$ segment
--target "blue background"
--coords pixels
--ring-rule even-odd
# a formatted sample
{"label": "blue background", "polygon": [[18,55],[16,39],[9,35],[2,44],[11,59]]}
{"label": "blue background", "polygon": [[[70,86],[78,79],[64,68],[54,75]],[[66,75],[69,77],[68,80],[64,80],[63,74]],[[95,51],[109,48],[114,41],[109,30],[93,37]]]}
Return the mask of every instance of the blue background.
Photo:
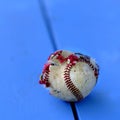
{"label": "blue background", "polygon": [[[38,84],[39,76],[42,70],[44,62],[46,62],[48,55],[56,49],[64,49],[73,51],[77,52],[81,52],[89,55],[96,59],[100,67],[100,75],[98,81],[98,83],[90,95],[81,102],[75,103],[76,107],[80,120],[102,120],[100,119],[119,120],[120,118],[120,101],[119,103],[120,97],[120,76],[119,72],[120,64],[119,65],[120,57],[120,4],[119,0],[100,0],[102,1],[90,0],[92,1],[86,0],[82,1],[78,0],[9,0],[0,1],[0,120],[41,120],[39,119],[48,120],[48,119],[55,120],[74,120],[71,108],[69,104],[51,96],[48,91]],[[43,4],[46,9],[46,11],[43,10]]]}

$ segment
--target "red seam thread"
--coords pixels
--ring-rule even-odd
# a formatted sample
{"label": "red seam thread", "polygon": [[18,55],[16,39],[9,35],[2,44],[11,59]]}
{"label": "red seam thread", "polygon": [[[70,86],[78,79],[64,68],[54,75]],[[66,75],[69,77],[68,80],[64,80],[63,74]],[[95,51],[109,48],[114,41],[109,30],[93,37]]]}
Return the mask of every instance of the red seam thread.
{"label": "red seam thread", "polygon": [[[50,85],[49,80],[48,82],[49,76],[49,71],[50,73],[49,68],[50,64],[47,64],[43,67],[45,67],[43,70],[41,78],[42,79],[38,82],[41,84],[45,84],[46,87],[49,87]],[[44,77],[44,78],[43,79],[43,77]]]}
{"label": "red seam thread", "polygon": [[67,87],[71,92],[77,99],[78,100],[84,99],[83,98],[82,93],[80,91],[73,83],[70,78],[70,71],[74,64],[73,63],[69,63],[66,67],[64,73],[64,79]]}
{"label": "red seam thread", "polygon": [[94,74],[96,78],[96,81],[98,79],[99,71],[99,66],[97,64],[98,68],[94,67],[94,65],[90,62],[90,58],[88,57],[83,56],[85,57],[82,56],[81,58],[81,55],[79,59],[81,62],[87,63],[94,72]]}
{"label": "red seam thread", "polygon": [[71,92],[77,99],[78,100],[84,99],[83,98],[81,91],[73,84],[73,83],[70,78],[70,74],[71,68],[75,65],[74,61],[84,62],[84,63],[88,64],[93,71],[94,71],[94,76],[95,74],[96,80],[97,80],[99,72],[99,66],[98,69],[95,67],[94,66],[90,61],[90,58],[85,56],[79,56],[81,57],[77,59],[77,57],[73,55],[70,55],[70,57],[69,55],[67,59],[70,59],[70,63],[66,66],[64,73],[64,79],[67,87]]}

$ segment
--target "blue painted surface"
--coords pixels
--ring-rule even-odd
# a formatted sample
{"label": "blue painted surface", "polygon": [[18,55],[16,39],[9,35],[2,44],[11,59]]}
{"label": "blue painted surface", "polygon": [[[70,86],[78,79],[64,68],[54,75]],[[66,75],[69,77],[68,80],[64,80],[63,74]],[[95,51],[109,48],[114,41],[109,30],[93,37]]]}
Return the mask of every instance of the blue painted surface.
{"label": "blue painted surface", "polygon": [[45,26],[45,24],[42,18],[40,8],[37,0],[13,0],[9,1],[5,0],[0,2],[0,57],[0,113],[0,120],[49,120],[47,119],[54,120],[67,120],[65,119],[73,120],[73,116],[69,104],[61,101],[49,95],[48,91],[38,84],[39,76],[42,70],[43,65],[46,61],[48,56],[53,50],[52,44],[48,36],[48,32]]}
{"label": "blue painted surface", "polygon": [[117,0],[103,0],[99,1],[93,0],[89,1],[89,0],[82,1],[76,0],[45,0],[46,5],[47,7],[48,13],[50,17],[57,45],[59,49],[66,49],[70,50],[84,53],[96,58],[96,60],[100,66],[100,74],[99,78],[98,83],[93,92],[85,99],[82,102],[76,103],[77,110],[80,118],[83,120],[99,120],[104,119],[115,120],[113,119],[119,120],[120,118],[120,101],[119,103],[120,97],[120,93],[119,95],[120,87],[120,77],[119,73],[120,63],[119,65],[120,57],[120,2]]}

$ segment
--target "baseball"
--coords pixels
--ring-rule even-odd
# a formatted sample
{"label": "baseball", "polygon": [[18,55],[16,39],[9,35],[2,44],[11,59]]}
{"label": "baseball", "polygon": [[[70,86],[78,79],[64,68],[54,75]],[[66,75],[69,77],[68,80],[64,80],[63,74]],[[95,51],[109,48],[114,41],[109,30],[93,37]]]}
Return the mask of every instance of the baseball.
{"label": "baseball", "polygon": [[96,63],[94,59],[86,55],[84,55],[80,53],[74,53],[69,51],[63,50],[58,50],[50,55],[47,62],[45,64],[43,68],[42,74],[41,74],[39,83],[44,85],[49,88],[50,94],[65,101],[73,102],[82,100],[84,98],[90,93],[97,82],[99,71],[99,67]]}

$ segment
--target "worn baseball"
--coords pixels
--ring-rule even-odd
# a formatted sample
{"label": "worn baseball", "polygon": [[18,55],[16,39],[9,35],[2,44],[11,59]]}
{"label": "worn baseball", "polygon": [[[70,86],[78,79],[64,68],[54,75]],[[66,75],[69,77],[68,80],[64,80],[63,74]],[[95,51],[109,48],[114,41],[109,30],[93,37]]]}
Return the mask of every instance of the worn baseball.
{"label": "worn baseball", "polygon": [[99,68],[94,59],[86,55],[84,55],[80,53],[74,53],[69,51],[63,50],[58,50],[50,55],[47,62],[45,63],[40,79],[39,83],[44,85],[49,88],[50,92],[50,94],[65,101],[73,102],[81,100],[87,96],[92,90],[95,85],[96,85],[98,77],[99,72]]}

